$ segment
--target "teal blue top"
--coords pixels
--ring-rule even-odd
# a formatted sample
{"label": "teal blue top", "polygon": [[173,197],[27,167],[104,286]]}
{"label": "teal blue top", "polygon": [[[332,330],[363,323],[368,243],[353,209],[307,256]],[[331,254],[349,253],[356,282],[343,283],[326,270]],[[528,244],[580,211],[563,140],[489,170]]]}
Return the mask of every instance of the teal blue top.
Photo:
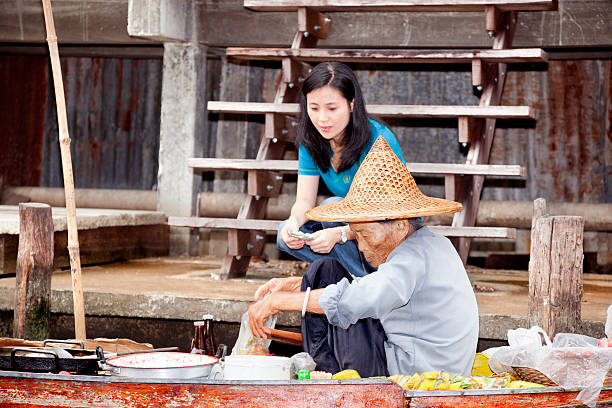
{"label": "teal blue top", "polygon": [[298,171],[298,175],[309,175],[320,176],[323,181],[332,194],[341,197],[345,197],[348,192],[353,179],[359,167],[375,141],[379,136],[383,136],[391,148],[405,166],[405,161],[402,154],[401,148],[395,136],[389,128],[369,118],[371,131],[371,135],[358,161],[356,162],[348,169],[339,173],[336,172],[331,165],[326,172],[322,172],[307,149],[302,145],[299,146],[298,155],[299,166]]}

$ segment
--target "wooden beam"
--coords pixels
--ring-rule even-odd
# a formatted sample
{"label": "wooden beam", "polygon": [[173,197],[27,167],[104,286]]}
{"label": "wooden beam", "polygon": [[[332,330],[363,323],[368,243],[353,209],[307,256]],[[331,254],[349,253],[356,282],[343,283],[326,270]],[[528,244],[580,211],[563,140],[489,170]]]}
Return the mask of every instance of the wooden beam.
{"label": "wooden beam", "polygon": [[283,178],[279,172],[275,172],[256,170],[248,170],[248,174],[247,191],[249,195],[264,197],[274,197],[279,196]]}
{"label": "wooden beam", "polygon": [[487,6],[495,6],[502,10],[532,11],[539,10],[553,10],[557,8],[557,0],[277,0],[273,1],[265,0],[244,0],[244,6],[249,9],[261,11],[294,11],[301,7],[307,7],[320,10],[339,11],[481,11]]}
{"label": "wooden beam", "polygon": [[488,33],[492,37],[498,29],[499,20],[501,11],[497,6],[493,5],[486,5],[485,8],[485,28]]}
{"label": "wooden beam", "polygon": [[[452,105],[448,106],[436,105],[367,105],[366,109],[370,114],[387,117],[444,118],[451,118],[463,116],[481,118],[528,119],[535,119],[534,109],[528,106],[472,106]],[[287,103],[239,102],[208,101],[207,110],[222,113],[259,114],[273,113],[290,115],[298,113],[299,107],[298,103]]]}
{"label": "wooden beam", "polygon": [[476,87],[480,90],[482,90],[483,84],[485,81],[485,62],[481,59],[474,59],[472,62],[472,86]]}
{"label": "wooden beam", "polygon": [[480,132],[481,121],[472,117],[459,117],[458,124],[458,143],[471,143],[476,134]]}
{"label": "wooden beam", "polygon": [[[180,227],[189,227],[208,228],[223,229],[248,230],[277,231],[282,221],[276,220],[248,219],[221,218],[169,217],[168,221],[169,225]],[[514,228],[494,227],[462,227],[440,226],[428,226],[428,228],[437,233],[450,237],[492,238],[503,238],[512,239],[516,237],[516,231]]]}
{"label": "wooden beam", "polygon": [[298,8],[298,31],[302,33],[305,36],[313,35],[319,39],[323,39],[327,38],[331,25],[331,18],[311,8]]}
{"label": "wooden beam", "polygon": [[248,229],[235,229],[228,231],[228,255],[235,256],[257,256],[262,253],[265,242],[265,232],[260,230]]}
{"label": "wooden beam", "polygon": [[19,215],[20,227],[16,277],[16,292],[14,312],[13,337],[31,340],[43,340],[50,337],[51,275],[53,270],[54,248],[52,211],[50,205],[38,203],[21,203],[19,207]]}
{"label": "wooden beam", "polygon": [[[294,160],[266,160],[244,159],[197,158],[191,158],[188,163],[189,167],[200,170],[237,170],[241,171],[260,170],[275,171],[285,173],[293,173],[298,171],[298,161]],[[411,173],[436,174],[454,174],[463,175],[468,174],[477,175],[500,176],[512,176],[525,177],[525,168],[518,165],[480,165],[445,163],[406,163],[406,166]]]}
{"label": "wooden beam", "polygon": [[302,61],[317,62],[333,60],[348,63],[352,62],[391,63],[446,63],[450,64],[469,63],[476,59],[492,62],[523,63],[542,62],[548,61],[548,56],[546,52],[539,48],[509,49],[500,50],[482,49],[459,50],[455,49],[431,50],[397,49],[333,49],[305,48],[301,49],[283,48],[256,48],[228,47],[225,54],[229,57],[245,60],[281,60],[285,58],[291,58]]}

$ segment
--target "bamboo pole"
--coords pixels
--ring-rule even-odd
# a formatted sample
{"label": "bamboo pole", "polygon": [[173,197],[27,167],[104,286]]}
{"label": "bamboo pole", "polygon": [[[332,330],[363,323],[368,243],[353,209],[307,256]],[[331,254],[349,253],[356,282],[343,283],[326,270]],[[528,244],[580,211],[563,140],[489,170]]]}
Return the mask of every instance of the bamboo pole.
{"label": "bamboo pole", "polygon": [[84,303],[82,286],[80,256],[77,224],[73,174],[70,147],[70,139],[68,129],[63,82],[57,43],[57,39],[50,0],[42,0],[49,49],[54,83],[59,130],[59,138],[63,172],[67,216],[68,236],[68,248],[70,260],[72,281],[75,328],[75,338],[81,340],[86,339]]}

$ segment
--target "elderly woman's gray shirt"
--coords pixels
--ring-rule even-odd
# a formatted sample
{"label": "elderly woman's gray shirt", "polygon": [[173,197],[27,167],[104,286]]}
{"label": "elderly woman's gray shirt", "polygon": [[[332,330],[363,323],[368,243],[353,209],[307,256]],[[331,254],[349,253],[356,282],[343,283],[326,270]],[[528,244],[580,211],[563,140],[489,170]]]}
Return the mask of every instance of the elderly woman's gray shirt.
{"label": "elderly woman's gray shirt", "polygon": [[346,278],[325,288],[319,299],[319,303],[331,324],[344,328],[363,318],[379,318],[388,338],[385,345],[389,375],[441,370],[469,376],[473,364],[478,336],[478,313],[476,299],[462,262],[453,246],[447,238],[430,231],[426,226],[414,233],[393,250],[384,264],[380,265],[378,271],[349,283]]}

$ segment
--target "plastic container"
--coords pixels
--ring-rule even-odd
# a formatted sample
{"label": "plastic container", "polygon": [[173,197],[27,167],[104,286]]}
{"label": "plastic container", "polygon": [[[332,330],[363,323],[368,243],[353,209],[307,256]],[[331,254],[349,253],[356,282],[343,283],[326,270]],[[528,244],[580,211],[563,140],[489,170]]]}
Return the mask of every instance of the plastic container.
{"label": "plastic container", "polygon": [[245,355],[230,355],[225,357],[223,365],[224,377],[225,380],[290,380],[291,372],[291,359],[287,357],[275,356]]}

